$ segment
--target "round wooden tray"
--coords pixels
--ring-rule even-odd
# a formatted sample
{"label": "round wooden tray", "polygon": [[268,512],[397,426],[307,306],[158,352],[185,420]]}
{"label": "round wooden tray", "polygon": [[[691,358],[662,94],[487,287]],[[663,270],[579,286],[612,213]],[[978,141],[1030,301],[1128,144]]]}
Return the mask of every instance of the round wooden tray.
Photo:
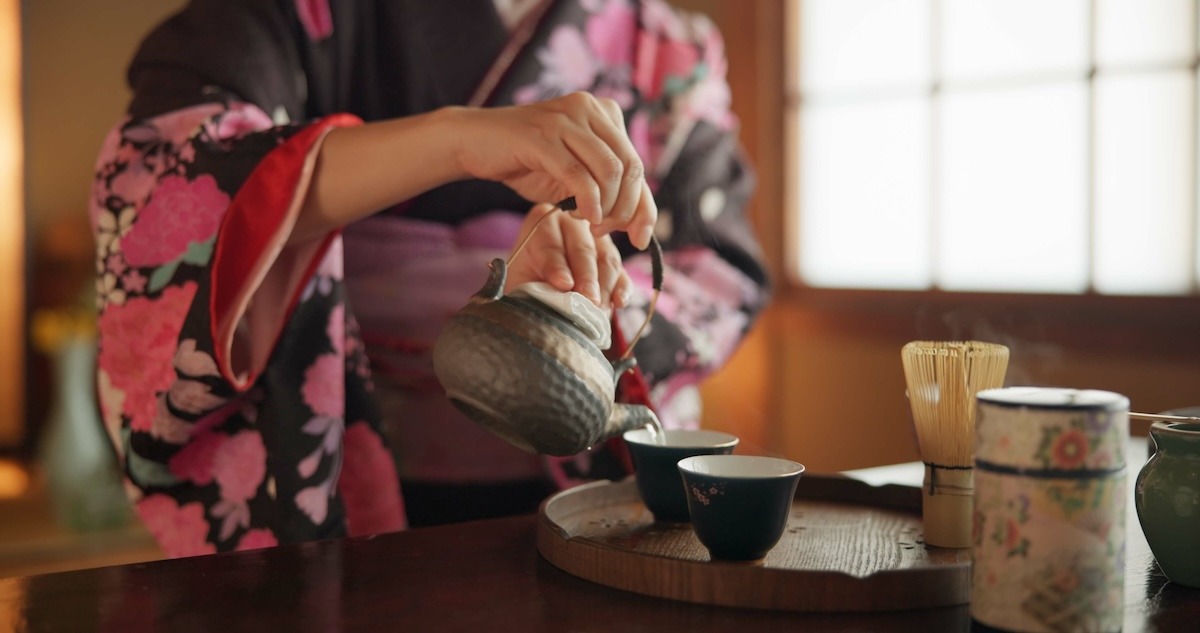
{"label": "round wooden tray", "polygon": [[556,494],[541,504],[536,544],[543,557],[566,572],[608,586],[653,596],[706,604],[793,611],[886,611],[966,604],[970,596],[970,551],[926,547],[922,541],[919,488],[892,485],[876,487],[849,478],[805,475],[800,481],[787,527],[778,545],[759,563],[712,561],[688,524],[659,524],[641,502],[633,477],[621,482],[595,482]]}

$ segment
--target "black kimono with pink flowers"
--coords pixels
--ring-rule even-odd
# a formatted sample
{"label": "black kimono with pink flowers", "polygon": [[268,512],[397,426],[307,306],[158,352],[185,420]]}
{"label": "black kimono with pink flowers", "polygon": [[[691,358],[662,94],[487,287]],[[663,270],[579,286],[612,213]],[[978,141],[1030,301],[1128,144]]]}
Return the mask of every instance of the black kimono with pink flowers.
{"label": "black kimono with pink flowers", "polygon": [[[584,89],[614,99],[625,109],[631,138],[645,161],[662,214],[658,232],[668,251],[668,282],[649,333],[636,352],[642,370],[623,379],[623,397],[652,402],[674,426],[696,425],[693,385],[730,355],[768,296],[759,251],[743,212],[752,185],[735,140],[720,36],[704,18],[681,15],[659,0],[552,0],[536,5],[515,28],[507,29],[489,0],[422,1],[418,0],[195,0],[148,36],[129,69],[134,101],[101,150],[89,209],[96,236],[100,344],[98,386],[105,424],[118,450],[139,515],[170,555],[179,556],[397,529],[406,524],[398,476],[463,481],[462,471],[527,477],[531,465],[560,487],[596,472],[589,459],[543,460],[495,443],[464,457],[445,453],[445,437],[474,447],[481,442],[445,404],[429,369],[428,351],[441,323],[483,280],[485,269],[474,265],[508,249],[531,202],[494,183],[469,181],[441,187],[339,232],[303,244],[287,245],[323,139],[331,129],[463,104],[488,106],[530,102]],[[613,318],[619,335],[641,321],[648,294]],[[634,283],[649,287],[646,258],[621,243]]]}

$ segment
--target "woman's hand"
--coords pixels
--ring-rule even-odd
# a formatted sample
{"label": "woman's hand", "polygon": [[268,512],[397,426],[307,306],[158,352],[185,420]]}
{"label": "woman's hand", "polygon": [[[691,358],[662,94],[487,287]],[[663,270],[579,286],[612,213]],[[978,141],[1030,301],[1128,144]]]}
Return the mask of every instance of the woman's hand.
{"label": "woman's hand", "polygon": [[644,167],[627,135],[620,107],[611,99],[598,99],[587,93],[579,92],[556,99],[523,106],[488,109],[451,108],[445,112],[454,122],[448,127],[455,135],[456,156],[463,171],[471,177],[502,182],[530,201],[555,202],[574,195],[581,216],[592,223],[591,233],[602,237],[615,230],[627,231],[632,244],[643,249],[648,246],[657,217],[657,208],[644,178]]}
{"label": "woman's hand", "polygon": [[575,196],[580,216],[591,222],[590,234],[602,237],[615,230],[628,231],[631,243],[640,248],[648,247],[658,212],[645,180],[643,166],[626,133],[621,110],[615,102],[580,93],[530,105],[488,109],[450,107],[423,114],[359,126],[334,129],[316,145],[319,150],[299,214],[288,238],[293,245],[323,238],[328,232],[450,182],[473,177],[505,183],[528,200],[551,203]]}
{"label": "woman's hand", "polygon": [[538,204],[528,213],[520,231],[518,245],[544,215],[550,214],[536,229],[522,251],[513,261],[508,271],[506,292],[521,283],[532,281],[545,281],[561,292],[575,291],[587,297],[603,309],[626,306],[630,299],[631,280],[625,272],[619,252],[608,235],[595,236],[585,221],[567,214],[548,204]]}

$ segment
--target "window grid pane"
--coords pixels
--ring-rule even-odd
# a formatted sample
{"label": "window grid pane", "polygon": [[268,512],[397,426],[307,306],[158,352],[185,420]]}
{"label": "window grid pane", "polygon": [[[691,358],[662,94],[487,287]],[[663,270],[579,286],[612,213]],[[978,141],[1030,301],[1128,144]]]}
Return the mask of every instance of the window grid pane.
{"label": "window grid pane", "polygon": [[807,211],[800,217],[799,268],[805,279],[814,286],[907,289],[927,289],[931,280],[930,258],[928,166],[929,106],[927,97],[875,102],[852,106],[808,106],[801,118],[801,203]]}
{"label": "window grid pane", "polygon": [[1192,42],[1195,25],[1194,0],[1096,0],[1096,65],[1102,69],[1152,64],[1185,64],[1191,61],[1193,48]]}
{"label": "window grid pane", "polygon": [[1056,292],[1083,292],[1088,284],[1087,258],[1088,236],[1086,201],[1086,83],[1072,83],[999,91],[946,92],[940,108],[940,220],[937,233],[938,285],[948,290]]}
{"label": "window grid pane", "polygon": [[939,3],[941,13],[940,48],[942,78],[947,82],[982,80],[1006,77],[1071,73],[1079,74],[1086,70],[1088,63],[1088,26],[1089,4],[1086,0],[953,0]]}
{"label": "window grid pane", "polygon": [[1181,70],[1156,73],[1101,76],[1096,81],[1096,137],[1094,287],[1105,294],[1181,294],[1191,290],[1192,141],[1193,135],[1192,72]]}
{"label": "window grid pane", "polygon": [[801,91],[807,95],[872,92],[927,86],[930,80],[931,0],[802,0],[796,13],[801,41],[799,47],[800,63],[794,66],[799,69]]}
{"label": "window grid pane", "polygon": [[[1160,4],[1125,0],[919,0],[902,11],[911,24],[913,6],[928,14],[928,23],[904,34],[897,0],[798,0],[802,41],[792,68],[802,69],[801,98],[788,108],[800,132],[796,171],[799,183],[795,268],[806,285],[829,287],[974,291],[1133,294],[1187,294],[1195,291],[1200,274],[1200,224],[1195,217],[1200,188],[1197,115],[1196,32],[1200,29],[1195,0],[1162,0]],[[864,35],[880,29],[884,15],[893,40],[920,32],[934,44],[925,52],[912,45],[897,55],[885,47],[876,48],[877,69],[862,69]],[[827,65],[837,37],[811,42],[840,29],[843,46],[853,41],[856,53],[832,66]],[[881,67],[908,64],[889,85]],[[929,70],[924,79],[911,65],[926,52]],[[989,41],[1002,43],[995,51],[977,45]],[[836,29],[826,30],[828,15],[835,15]]]}

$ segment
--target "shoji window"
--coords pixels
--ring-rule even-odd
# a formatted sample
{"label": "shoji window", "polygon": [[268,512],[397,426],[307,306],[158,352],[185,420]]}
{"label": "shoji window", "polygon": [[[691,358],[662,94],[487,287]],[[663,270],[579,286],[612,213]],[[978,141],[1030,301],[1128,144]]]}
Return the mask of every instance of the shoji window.
{"label": "shoji window", "polygon": [[789,182],[793,183],[788,266],[802,284],[817,287],[1075,294],[1176,295],[1195,294],[1200,268],[1197,245],[1197,8],[1194,0],[792,0],[789,16],[790,62],[787,117],[792,130]]}

